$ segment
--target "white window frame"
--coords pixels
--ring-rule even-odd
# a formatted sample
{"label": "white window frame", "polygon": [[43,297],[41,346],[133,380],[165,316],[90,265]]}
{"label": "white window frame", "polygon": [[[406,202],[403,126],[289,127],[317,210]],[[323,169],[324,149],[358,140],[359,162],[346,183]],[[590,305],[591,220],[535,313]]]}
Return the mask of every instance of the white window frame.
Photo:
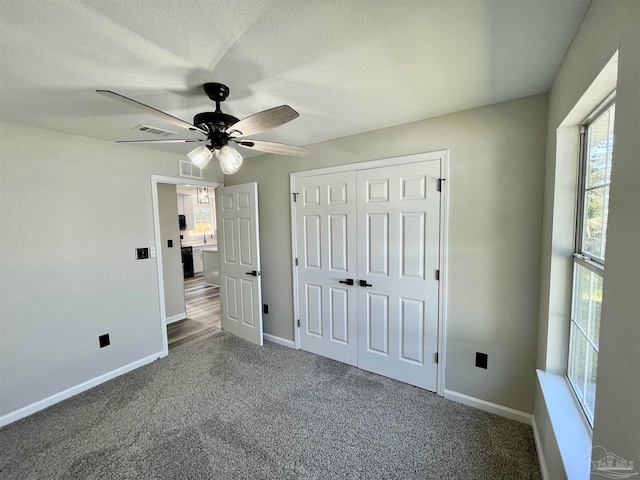
{"label": "white window frame", "polygon": [[[573,344],[574,329],[579,331],[598,354],[600,349],[589,337],[588,332],[584,331],[575,317],[577,308],[576,300],[579,276],[577,266],[582,267],[604,279],[605,257],[604,251],[601,259],[583,251],[585,206],[587,195],[587,171],[589,160],[589,127],[593,125],[615,105],[615,91],[605,99],[582,123],[580,127],[580,142],[577,189],[577,196],[574,235],[573,276],[571,300],[572,304],[571,311],[567,369],[566,377],[589,425],[593,427],[593,413],[586,404],[582,394],[586,387],[577,385],[575,380],[571,378],[570,373],[573,369],[575,359]],[[585,362],[584,382],[587,381],[588,362]]]}

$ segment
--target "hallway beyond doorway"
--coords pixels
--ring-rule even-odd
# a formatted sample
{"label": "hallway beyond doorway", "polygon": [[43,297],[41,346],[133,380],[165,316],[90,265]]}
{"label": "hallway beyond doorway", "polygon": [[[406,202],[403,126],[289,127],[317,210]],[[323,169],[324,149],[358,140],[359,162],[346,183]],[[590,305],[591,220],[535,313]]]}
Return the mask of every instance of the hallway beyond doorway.
{"label": "hallway beyond doorway", "polygon": [[207,338],[221,331],[221,317],[219,291],[218,287],[205,284],[204,277],[200,275],[192,278],[185,279],[184,283],[187,318],[167,325],[169,350]]}

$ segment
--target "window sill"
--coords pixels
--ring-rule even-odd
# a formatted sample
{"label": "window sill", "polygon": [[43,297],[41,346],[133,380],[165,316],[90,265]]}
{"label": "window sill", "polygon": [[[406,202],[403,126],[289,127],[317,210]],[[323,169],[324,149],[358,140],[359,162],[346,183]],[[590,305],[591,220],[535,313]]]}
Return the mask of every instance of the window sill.
{"label": "window sill", "polygon": [[590,462],[590,453],[592,445],[592,432],[585,419],[581,408],[576,401],[567,380],[564,376],[556,375],[537,370],[537,376],[551,423],[566,475],[569,480],[589,478]]}

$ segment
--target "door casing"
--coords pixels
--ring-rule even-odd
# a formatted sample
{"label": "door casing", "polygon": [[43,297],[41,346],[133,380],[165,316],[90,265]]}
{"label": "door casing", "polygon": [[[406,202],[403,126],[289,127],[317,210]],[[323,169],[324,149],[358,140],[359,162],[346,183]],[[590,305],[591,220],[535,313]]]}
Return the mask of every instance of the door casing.
{"label": "door casing", "polygon": [[311,176],[355,171],[383,167],[437,160],[440,160],[441,195],[440,210],[440,273],[438,291],[438,369],[436,393],[443,396],[445,388],[446,344],[446,311],[448,267],[447,262],[448,231],[449,179],[449,150],[443,150],[403,156],[341,165],[292,173],[290,174],[291,222],[292,256],[291,261],[293,276],[294,317],[293,319],[295,347],[300,349],[300,337],[297,322],[300,317],[299,312],[298,289],[298,271],[295,260],[299,257],[297,250],[296,223],[296,208],[295,197],[297,192],[296,185],[296,179]]}
{"label": "door casing", "polygon": [[214,189],[224,186],[224,184],[187,178],[151,175],[151,182],[153,211],[155,242],[157,270],[157,278],[159,291],[160,311],[160,317],[159,322],[161,330],[162,346],[162,353],[161,358],[167,356],[169,352],[168,347],[168,341],[166,323],[166,315],[164,291],[164,285],[162,259],[162,242],[160,234],[159,217],[158,192],[158,183],[181,185],[185,185],[202,186]]}

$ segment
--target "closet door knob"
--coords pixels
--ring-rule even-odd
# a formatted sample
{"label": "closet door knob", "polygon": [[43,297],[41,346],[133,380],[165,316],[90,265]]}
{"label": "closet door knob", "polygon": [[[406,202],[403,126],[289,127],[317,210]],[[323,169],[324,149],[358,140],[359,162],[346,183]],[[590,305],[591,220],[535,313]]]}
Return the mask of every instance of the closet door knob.
{"label": "closet door knob", "polygon": [[359,283],[360,286],[363,287],[372,287],[372,284],[367,283],[365,280],[360,280]]}
{"label": "closet door knob", "polygon": [[340,280],[339,283],[349,285],[354,285],[354,280],[352,279],[347,279],[345,280]]}

